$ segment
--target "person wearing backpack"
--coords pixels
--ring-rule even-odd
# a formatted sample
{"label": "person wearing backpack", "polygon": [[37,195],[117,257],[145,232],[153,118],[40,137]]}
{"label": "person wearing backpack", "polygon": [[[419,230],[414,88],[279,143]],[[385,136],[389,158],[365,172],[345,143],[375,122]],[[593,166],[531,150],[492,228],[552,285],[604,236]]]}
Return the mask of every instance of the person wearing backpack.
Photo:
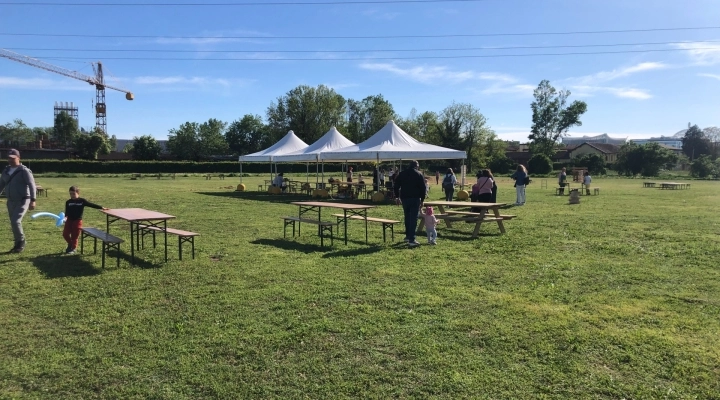
{"label": "person wearing backpack", "polygon": [[442,186],[445,193],[445,201],[453,201],[454,187],[457,183],[457,180],[452,169],[453,168],[449,168],[443,180]]}
{"label": "person wearing backpack", "polygon": [[515,180],[516,196],[516,206],[521,206],[525,204],[525,187],[529,180],[529,177],[527,173],[527,169],[521,164],[518,164],[517,168],[515,173],[510,177]]}

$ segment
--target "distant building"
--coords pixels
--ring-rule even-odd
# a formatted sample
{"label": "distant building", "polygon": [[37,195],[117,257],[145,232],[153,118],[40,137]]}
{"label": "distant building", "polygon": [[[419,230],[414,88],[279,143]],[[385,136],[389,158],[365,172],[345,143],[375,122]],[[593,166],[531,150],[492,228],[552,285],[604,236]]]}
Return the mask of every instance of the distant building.
{"label": "distant building", "polygon": [[584,143],[569,151],[570,157],[571,159],[586,154],[596,154],[604,158],[606,163],[615,163],[620,149],[620,145],[599,143]]}
{"label": "distant building", "polygon": [[560,142],[564,145],[569,146],[579,146],[585,143],[604,144],[621,145],[627,143],[627,138],[613,138],[606,134],[603,134],[595,136],[571,137],[562,137]]}
{"label": "distant building", "polygon": [[677,149],[682,148],[682,139],[685,135],[688,129],[684,129],[671,136],[652,137],[648,139],[632,139],[631,141],[636,144],[641,145],[654,142],[668,147]]}

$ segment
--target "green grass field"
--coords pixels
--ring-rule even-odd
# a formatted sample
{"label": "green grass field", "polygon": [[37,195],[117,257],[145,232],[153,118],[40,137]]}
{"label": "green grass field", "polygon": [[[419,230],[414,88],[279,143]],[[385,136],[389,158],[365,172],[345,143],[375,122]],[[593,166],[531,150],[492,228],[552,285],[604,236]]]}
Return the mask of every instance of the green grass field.
{"label": "green grass field", "polygon": [[[80,185],[82,196],[109,208],[143,207],[177,216],[169,226],[202,233],[196,241],[196,260],[186,251],[183,261],[178,261],[176,240],[170,241],[170,262],[164,264],[162,248],[147,247],[138,253],[139,263],[131,267],[127,242],[119,270],[113,259],[101,270],[99,253],[81,256],[60,255],[66,244],[51,219],[24,220],[28,246],[22,254],[0,254],[0,398],[97,399],[301,398],[465,398],[520,399],[553,398],[720,399],[720,183],[693,181],[691,190],[664,191],[642,188],[642,180],[594,178],[602,195],[581,198],[581,205],[568,206],[568,197],[554,196],[553,179],[545,190],[537,179],[527,190],[527,205],[502,211],[519,217],[506,223],[507,234],[500,235],[496,226],[488,223],[477,240],[470,239],[471,226],[439,227],[438,245],[406,249],[400,225],[394,243],[383,243],[381,227],[371,224],[369,246],[359,221],[349,225],[350,244],[323,248],[310,227],[300,237],[283,239],[281,216],[297,214],[297,208],[288,202],[306,197],[233,192],[240,178],[220,180],[178,176],[176,180],[120,177],[78,178],[36,178],[50,193],[38,200],[38,211],[62,212],[69,185]],[[370,211],[368,215],[402,219],[402,208],[389,204]],[[13,241],[6,214],[0,218],[0,245],[10,250]],[[105,218],[98,210],[85,209],[84,226],[105,227]],[[514,202],[512,183],[500,179],[499,202]],[[127,225],[116,224],[112,232],[129,241]],[[243,178],[251,191],[263,177]],[[442,198],[439,186],[432,186],[431,198]]]}

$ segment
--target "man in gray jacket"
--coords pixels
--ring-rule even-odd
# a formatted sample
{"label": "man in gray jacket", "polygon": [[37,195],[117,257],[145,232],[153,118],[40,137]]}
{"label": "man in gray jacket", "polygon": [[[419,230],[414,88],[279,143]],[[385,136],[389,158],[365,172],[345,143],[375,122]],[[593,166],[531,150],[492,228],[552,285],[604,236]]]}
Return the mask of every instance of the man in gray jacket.
{"label": "man in gray jacket", "polygon": [[23,251],[26,243],[22,226],[22,220],[28,209],[33,210],[36,205],[36,185],[31,171],[20,163],[20,154],[18,150],[14,149],[10,149],[8,153],[8,166],[4,169],[0,175],[0,193],[4,190],[7,198],[7,206],[10,222],[14,237],[14,247],[9,251],[12,253],[19,253]]}

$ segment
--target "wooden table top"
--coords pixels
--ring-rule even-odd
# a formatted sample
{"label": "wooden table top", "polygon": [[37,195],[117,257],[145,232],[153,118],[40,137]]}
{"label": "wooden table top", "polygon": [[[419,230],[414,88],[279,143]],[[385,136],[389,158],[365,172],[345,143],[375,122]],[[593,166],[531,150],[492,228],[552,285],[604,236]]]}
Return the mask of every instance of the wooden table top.
{"label": "wooden table top", "polygon": [[345,203],[325,202],[292,202],[290,203],[298,206],[315,207],[326,207],[344,209],[365,209],[376,208],[376,206],[370,205],[349,204]]}
{"label": "wooden table top", "polygon": [[100,210],[105,214],[129,221],[161,220],[164,220],[176,218],[175,216],[170,215],[150,210],[139,208],[123,208],[119,209]]}
{"label": "wooden table top", "polygon": [[492,203],[470,202],[446,201],[425,201],[422,205],[433,206],[444,206],[467,207],[472,207],[485,208],[492,209],[501,207],[506,205],[506,203]]}

